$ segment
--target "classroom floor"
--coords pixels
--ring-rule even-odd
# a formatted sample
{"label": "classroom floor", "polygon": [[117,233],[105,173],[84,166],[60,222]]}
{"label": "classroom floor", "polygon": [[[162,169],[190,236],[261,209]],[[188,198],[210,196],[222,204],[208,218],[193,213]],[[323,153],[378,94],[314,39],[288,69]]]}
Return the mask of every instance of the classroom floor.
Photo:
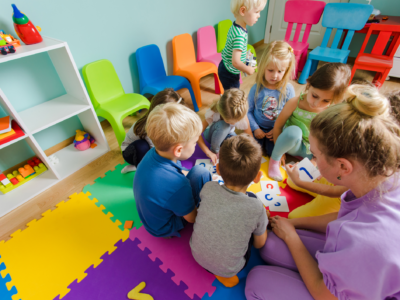
{"label": "classroom floor", "polygon": [[[10,239],[10,235],[19,229],[23,230],[30,221],[34,219],[40,219],[45,211],[55,208],[60,201],[68,201],[70,195],[81,192],[86,185],[94,183],[94,180],[100,177],[104,177],[106,172],[114,169],[117,164],[123,164],[124,162],[119,149],[117,141],[110,125],[106,120],[101,123],[111,149],[111,151],[101,157],[80,170],[69,177],[8,214],[0,218],[0,241]],[[201,80],[203,106],[200,108],[199,115],[203,120],[205,112],[213,101],[219,97],[214,92],[214,81],[212,76],[208,76]],[[400,89],[400,78],[392,78],[381,87],[381,93],[388,93],[392,91]],[[243,77],[241,89],[248,93],[255,82],[255,75]],[[356,74],[356,78],[372,80],[373,73],[359,70]],[[128,116],[124,121],[124,126],[127,131],[141,114],[134,117]],[[179,92],[185,100],[188,107],[193,108],[189,93],[186,89]],[[296,94],[303,90],[305,86],[292,81]],[[259,57],[265,45],[256,48]],[[349,63],[353,62],[349,58]]]}

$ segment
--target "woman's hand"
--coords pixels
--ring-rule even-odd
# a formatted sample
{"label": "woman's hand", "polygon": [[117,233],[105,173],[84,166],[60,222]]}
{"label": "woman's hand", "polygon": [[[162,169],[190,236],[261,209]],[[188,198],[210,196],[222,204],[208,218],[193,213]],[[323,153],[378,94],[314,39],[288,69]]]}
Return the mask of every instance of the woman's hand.
{"label": "woman's hand", "polygon": [[207,153],[207,155],[211,160],[212,164],[215,166],[217,162],[217,158],[218,159],[216,154],[210,151]]}
{"label": "woman's hand", "polygon": [[266,135],[263,130],[262,130],[259,128],[254,131],[254,135],[257,139],[261,139],[265,137]]}
{"label": "woman's hand", "polygon": [[265,137],[270,140],[273,141],[274,140],[273,137],[273,128],[272,130],[266,133],[265,132]]}
{"label": "woman's hand", "polygon": [[296,186],[300,186],[302,182],[299,176],[299,170],[298,163],[297,163],[293,165],[286,165],[286,171],[288,176],[293,182]]}
{"label": "woman's hand", "polygon": [[281,216],[275,216],[271,218],[270,219],[272,230],[276,235],[284,241],[286,242],[289,238],[295,235],[297,235],[297,233],[294,226],[288,219],[280,217]]}

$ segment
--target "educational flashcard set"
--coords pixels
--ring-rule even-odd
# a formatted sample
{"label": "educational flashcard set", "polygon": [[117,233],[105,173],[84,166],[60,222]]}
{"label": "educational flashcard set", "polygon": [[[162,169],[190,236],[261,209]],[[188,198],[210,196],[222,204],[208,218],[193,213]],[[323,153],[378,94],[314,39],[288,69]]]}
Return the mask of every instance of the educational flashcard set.
{"label": "educational flashcard set", "polygon": [[[264,206],[269,208],[270,211],[277,212],[289,212],[289,209],[286,197],[282,196],[277,196],[281,193],[279,187],[278,182],[274,181],[263,181],[264,175],[263,175],[260,182],[262,190],[256,194],[257,196],[262,202]],[[217,181],[220,185],[224,184],[222,177],[217,174],[216,170],[216,166],[213,165],[210,159],[197,159],[195,165],[201,165],[207,169],[213,176],[213,181]],[[249,187],[256,183],[252,182]],[[265,161],[264,157],[262,162],[266,162]]]}

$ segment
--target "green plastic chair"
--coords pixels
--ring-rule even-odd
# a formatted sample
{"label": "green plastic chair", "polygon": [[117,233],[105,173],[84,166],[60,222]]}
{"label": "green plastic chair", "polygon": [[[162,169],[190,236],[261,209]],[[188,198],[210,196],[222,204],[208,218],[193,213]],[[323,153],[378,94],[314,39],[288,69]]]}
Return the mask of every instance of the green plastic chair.
{"label": "green plastic chair", "polygon": [[229,30],[233,23],[231,20],[227,19],[227,20],[220,21],[217,26],[217,52],[220,53],[221,53],[224,48],[226,43]]}
{"label": "green plastic chair", "polygon": [[133,93],[125,94],[123,88],[116,72],[112,64],[109,60],[103,59],[85,65],[82,70],[83,78],[93,105],[97,115],[104,118],[109,121],[113,129],[120,147],[124,140],[126,133],[124,128],[122,122],[125,117],[142,109],[149,109],[151,103],[142,95]]}

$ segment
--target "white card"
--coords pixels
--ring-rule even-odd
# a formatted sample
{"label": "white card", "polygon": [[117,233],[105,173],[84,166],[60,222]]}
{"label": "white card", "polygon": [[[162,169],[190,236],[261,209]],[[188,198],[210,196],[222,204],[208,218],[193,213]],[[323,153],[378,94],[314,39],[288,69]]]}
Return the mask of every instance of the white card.
{"label": "white card", "polygon": [[298,163],[299,171],[299,176],[302,181],[312,182],[316,179],[321,175],[319,171],[311,162],[307,157],[300,162]]}
{"label": "white card", "polygon": [[281,193],[280,191],[278,182],[274,181],[262,181],[261,184],[262,191],[266,194],[267,193],[274,195],[277,195]]}
{"label": "white card", "polygon": [[268,207],[272,205],[277,201],[277,197],[281,197],[275,194],[268,191],[261,191],[256,194],[257,196],[262,202],[264,206]]}
{"label": "white card", "polygon": [[267,160],[263,157],[262,156],[261,164],[265,163]]}
{"label": "white card", "polygon": [[212,174],[216,174],[216,166],[213,165],[210,159],[197,159],[195,165],[200,165],[204,167]]}
{"label": "white card", "polygon": [[[254,184],[256,183],[253,181],[249,184],[248,188]],[[264,175],[263,173],[260,179],[260,183],[262,184],[261,180],[264,176]]]}
{"label": "white card", "polygon": [[289,212],[289,209],[286,197],[282,196],[278,196],[274,197],[274,202],[269,204],[269,210],[272,212]]}

